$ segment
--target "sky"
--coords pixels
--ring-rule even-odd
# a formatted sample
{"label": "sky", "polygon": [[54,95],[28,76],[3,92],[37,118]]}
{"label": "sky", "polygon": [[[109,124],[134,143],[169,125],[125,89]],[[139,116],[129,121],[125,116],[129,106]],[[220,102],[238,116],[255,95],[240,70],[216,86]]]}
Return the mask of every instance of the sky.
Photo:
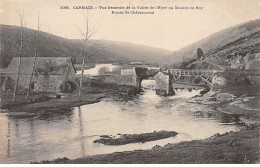
{"label": "sky", "polygon": [[[82,38],[81,32],[85,32],[86,28],[84,16],[88,15],[90,27],[94,27],[95,31],[91,39],[101,39],[117,41],[121,41],[150,46],[167,49],[173,51],[177,50],[223,29],[246,22],[251,20],[260,19],[260,0],[0,0],[0,24],[20,26],[20,15],[23,14],[24,25],[29,28],[37,29],[37,14],[39,10],[40,26],[40,30],[46,32],[66,38],[73,39],[78,39]],[[114,10],[108,9],[99,10],[99,6],[108,7],[108,6],[115,7],[137,6],[154,7],[173,7],[177,6],[182,7],[195,7],[195,9],[166,9],[162,10],[156,9],[147,9],[143,10],[131,9]],[[156,14],[112,14],[112,10],[117,12],[136,11],[154,11]],[[73,9],[73,6],[92,6],[96,9]],[[60,6],[69,6],[70,9],[60,9]],[[203,8],[196,9],[196,6]]]}

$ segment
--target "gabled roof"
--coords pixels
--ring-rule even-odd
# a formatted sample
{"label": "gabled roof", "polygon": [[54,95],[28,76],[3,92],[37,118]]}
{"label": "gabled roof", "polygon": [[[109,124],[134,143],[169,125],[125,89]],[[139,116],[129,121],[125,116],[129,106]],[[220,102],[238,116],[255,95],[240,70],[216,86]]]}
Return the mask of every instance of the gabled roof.
{"label": "gabled roof", "polygon": [[[38,57],[36,58],[35,67],[35,71],[42,72],[47,72],[52,75],[62,75],[68,67],[69,66],[72,64],[72,68],[73,67],[75,71],[75,69],[72,63],[71,62],[71,58],[69,57]],[[33,65],[34,61],[34,57],[22,57],[21,60],[20,70],[20,74],[29,75],[32,73]],[[6,70],[6,73],[13,74],[17,74],[18,71],[19,57],[13,57],[13,58]]]}

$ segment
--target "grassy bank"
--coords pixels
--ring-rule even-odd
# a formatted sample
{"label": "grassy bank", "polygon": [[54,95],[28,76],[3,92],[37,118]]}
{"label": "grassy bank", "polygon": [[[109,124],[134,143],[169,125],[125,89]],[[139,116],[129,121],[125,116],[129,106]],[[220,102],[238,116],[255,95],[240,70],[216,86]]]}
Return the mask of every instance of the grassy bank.
{"label": "grassy bank", "polygon": [[103,164],[110,163],[132,163],[142,163],[140,164],[149,163],[170,163],[177,164],[184,163],[188,164],[195,163],[200,163],[204,164],[208,163],[219,164],[226,163],[230,164],[245,163],[259,163],[260,156],[259,147],[259,127],[253,127],[251,128],[245,128],[240,131],[236,132],[231,132],[220,135],[218,134],[210,138],[203,140],[196,140],[187,142],[183,142],[176,144],[168,144],[163,147],[158,147],[153,149],[147,150],[142,150],[122,152],[118,152],[110,154],[99,155],[82,158],[71,160],[65,158],[51,161],[43,161],[40,163],[68,163],[72,164],[77,163],[83,164],[84,163],[99,163]]}
{"label": "grassy bank", "polygon": [[3,112],[9,112],[13,115],[17,114],[18,115],[29,113],[31,114],[34,113],[48,111],[56,111],[73,107],[99,102],[101,98],[109,97],[122,99],[126,99],[133,96],[139,92],[138,88],[131,86],[103,83],[96,80],[86,80],[83,84],[83,89],[80,98],[77,95],[77,90],[73,93],[69,94],[63,94],[62,98],[56,99],[53,93],[33,92],[30,95],[28,101],[26,98],[26,91],[19,92],[16,97],[14,102],[12,103],[13,94],[9,93],[1,92],[1,109],[7,109]]}

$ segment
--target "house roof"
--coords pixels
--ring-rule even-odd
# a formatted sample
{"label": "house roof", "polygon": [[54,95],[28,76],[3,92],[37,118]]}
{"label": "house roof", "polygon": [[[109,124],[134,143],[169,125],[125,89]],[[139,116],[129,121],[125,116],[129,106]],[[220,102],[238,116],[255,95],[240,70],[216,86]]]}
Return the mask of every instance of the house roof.
{"label": "house roof", "polygon": [[[69,57],[38,57],[36,58],[35,67],[35,71],[42,72],[47,72],[52,75],[62,75],[68,67],[68,66],[72,65],[72,67],[75,71],[75,69],[72,63],[71,62],[71,58]],[[34,57],[22,57],[21,60],[20,70],[20,74],[29,75],[31,74],[33,69]],[[6,70],[6,73],[13,74],[17,74],[18,71],[19,57],[13,57],[13,58]]]}

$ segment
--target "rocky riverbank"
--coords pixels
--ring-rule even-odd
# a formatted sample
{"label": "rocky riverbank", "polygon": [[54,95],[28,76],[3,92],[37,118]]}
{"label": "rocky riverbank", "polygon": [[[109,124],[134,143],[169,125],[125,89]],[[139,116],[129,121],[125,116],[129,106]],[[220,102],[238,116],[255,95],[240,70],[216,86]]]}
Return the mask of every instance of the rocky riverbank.
{"label": "rocky riverbank", "polygon": [[211,91],[207,93],[200,97],[196,97],[189,101],[191,103],[198,103],[208,105],[212,107],[213,109],[224,113],[231,114],[235,114],[239,116],[241,121],[247,125],[253,124],[256,123],[260,123],[260,86],[259,84],[256,84],[252,85],[243,85],[239,86],[225,87],[221,89]]}

